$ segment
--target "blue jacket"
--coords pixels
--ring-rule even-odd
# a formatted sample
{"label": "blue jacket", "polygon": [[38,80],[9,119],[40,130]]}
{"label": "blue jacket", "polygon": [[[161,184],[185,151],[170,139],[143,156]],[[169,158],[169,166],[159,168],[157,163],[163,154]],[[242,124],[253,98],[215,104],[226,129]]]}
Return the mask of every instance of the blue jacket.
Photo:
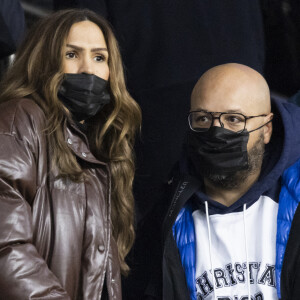
{"label": "blue jacket", "polygon": [[[275,117],[273,123],[273,134],[270,144],[266,149],[266,155],[260,178],[245,195],[229,208],[218,205],[210,204],[210,212],[220,214],[239,211],[245,202],[249,208],[261,195],[266,195],[279,201],[279,206],[277,226],[276,257],[276,273],[277,291],[279,299],[300,299],[300,287],[295,295],[295,282],[290,276],[297,265],[297,257],[300,257],[300,247],[296,245],[300,231],[300,209],[298,214],[296,213],[300,199],[300,133],[300,117],[300,108],[284,101],[272,100],[272,107]],[[172,237],[168,236],[168,228],[164,227],[165,237],[163,264],[164,281],[163,294],[165,299],[171,295],[172,299],[187,299],[187,292],[191,300],[196,300],[195,277],[196,256],[195,251],[195,233],[192,215],[193,208],[188,198],[181,202],[181,208],[177,207],[177,215],[172,226]],[[176,280],[177,275],[173,273],[169,263],[177,264],[176,259],[167,258],[174,249],[170,250],[174,245],[168,240],[173,239],[179,251],[178,256],[186,281],[186,295],[181,298],[176,296],[175,290],[172,286]],[[201,190],[201,183],[199,187],[194,187],[194,197],[198,197],[202,201],[210,201]],[[188,173],[188,168],[181,167],[181,173]],[[170,208],[179,206],[174,203],[174,195]],[[295,237],[291,238],[291,227]],[[179,264],[176,272],[180,272]]]}

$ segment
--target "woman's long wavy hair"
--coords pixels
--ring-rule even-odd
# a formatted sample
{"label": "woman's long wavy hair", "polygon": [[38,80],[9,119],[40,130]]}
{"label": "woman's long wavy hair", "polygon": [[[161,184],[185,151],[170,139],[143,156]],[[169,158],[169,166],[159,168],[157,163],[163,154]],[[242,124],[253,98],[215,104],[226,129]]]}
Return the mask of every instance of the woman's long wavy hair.
{"label": "woman's long wavy hair", "polygon": [[63,107],[57,96],[58,90],[63,78],[63,47],[71,27],[75,23],[88,20],[98,25],[102,31],[108,48],[109,58],[108,64],[110,73],[109,84],[112,101],[98,114],[93,118],[88,137],[92,151],[96,156],[109,164],[112,178],[112,217],[113,235],[117,243],[122,274],[128,274],[129,268],[124,260],[134,242],[134,201],[132,191],[132,186],[134,175],[134,167],[133,146],[135,133],[139,129],[141,121],[141,114],[139,106],[131,97],[126,89],[122,63],[117,42],[111,28],[105,20],[91,11],[71,9],[59,11],[39,21],[28,33],[24,41],[17,51],[14,64],[8,71],[2,82],[0,100],[2,102],[12,99],[25,97],[33,99],[43,110],[47,119],[46,131],[49,137],[49,142],[53,152],[53,162],[58,169],[61,177],[68,177],[77,182],[83,179],[84,173],[75,156],[65,142],[62,125],[66,118]]}

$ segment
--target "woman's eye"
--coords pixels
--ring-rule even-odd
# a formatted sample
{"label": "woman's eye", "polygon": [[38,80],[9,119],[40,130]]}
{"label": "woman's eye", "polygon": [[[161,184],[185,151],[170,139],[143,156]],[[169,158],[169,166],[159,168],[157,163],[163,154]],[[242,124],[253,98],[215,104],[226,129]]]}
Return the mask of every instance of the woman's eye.
{"label": "woman's eye", "polygon": [[105,61],[105,56],[101,55],[98,55],[94,57],[94,60],[98,62]]}
{"label": "woman's eye", "polygon": [[72,59],[76,57],[76,56],[75,52],[67,52],[66,55],[67,58]]}

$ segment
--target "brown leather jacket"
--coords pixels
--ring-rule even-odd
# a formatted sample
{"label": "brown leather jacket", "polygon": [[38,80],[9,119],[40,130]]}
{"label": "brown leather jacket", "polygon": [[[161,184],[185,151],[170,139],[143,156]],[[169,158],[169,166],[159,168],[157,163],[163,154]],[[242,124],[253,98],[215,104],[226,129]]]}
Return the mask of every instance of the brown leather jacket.
{"label": "brown leather jacket", "polygon": [[85,136],[73,125],[66,122],[65,129],[65,140],[81,162],[88,176],[84,182],[76,183],[66,179],[58,178],[50,166],[49,150],[46,136],[43,131],[45,124],[45,115],[38,105],[28,99],[18,99],[1,104],[0,109],[0,299],[81,299],[100,300],[105,282],[109,299],[121,299],[120,269],[116,244],[112,236],[110,213],[110,175],[106,165],[95,158],[88,148]]}

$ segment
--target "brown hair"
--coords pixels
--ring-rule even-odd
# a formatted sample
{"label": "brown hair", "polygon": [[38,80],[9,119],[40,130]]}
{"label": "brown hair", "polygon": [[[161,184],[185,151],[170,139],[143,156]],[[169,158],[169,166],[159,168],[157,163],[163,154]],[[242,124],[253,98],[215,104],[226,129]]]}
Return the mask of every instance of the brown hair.
{"label": "brown hair", "polygon": [[57,92],[63,78],[63,56],[62,49],[70,29],[74,23],[88,20],[98,25],[102,31],[107,44],[109,55],[109,68],[110,72],[109,83],[112,101],[93,119],[92,131],[89,137],[92,150],[97,157],[106,160],[110,167],[112,179],[112,215],[113,235],[117,242],[122,273],[127,274],[129,268],[125,261],[125,257],[132,246],[134,239],[134,201],[132,193],[132,186],[134,174],[133,143],[136,130],[140,128],[141,114],[139,106],[131,97],[126,89],[122,64],[117,42],[111,29],[107,22],[101,17],[89,10],[81,10],[71,9],[59,11],[39,21],[30,31],[17,52],[15,61],[3,80],[0,98],[2,102],[15,98],[29,97],[35,101],[44,111],[48,120],[46,130],[49,135],[50,146],[53,150],[53,162],[58,168],[62,177],[68,177],[75,181],[80,181],[83,177],[83,172],[74,155],[65,143],[62,125],[66,117],[61,103],[57,97]]}

